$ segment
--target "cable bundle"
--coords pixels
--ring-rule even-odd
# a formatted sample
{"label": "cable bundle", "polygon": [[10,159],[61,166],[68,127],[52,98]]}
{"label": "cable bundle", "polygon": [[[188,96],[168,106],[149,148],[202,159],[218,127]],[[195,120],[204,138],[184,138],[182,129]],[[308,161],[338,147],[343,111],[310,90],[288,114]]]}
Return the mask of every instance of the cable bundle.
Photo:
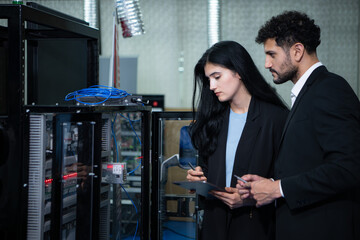
{"label": "cable bundle", "polygon": [[[90,87],[75,91],[70,93],[65,96],[65,101],[69,101],[74,100],[83,104],[90,105],[100,104],[105,102],[110,99],[119,99],[131,95],[125,91],[112,87],[100,85],[95,85],[94,86],[90,86]],[[88,102],[80,100],[83,98],[84,99],[89,99],[89,100],[94,98],[100,101],[94,102]]]}

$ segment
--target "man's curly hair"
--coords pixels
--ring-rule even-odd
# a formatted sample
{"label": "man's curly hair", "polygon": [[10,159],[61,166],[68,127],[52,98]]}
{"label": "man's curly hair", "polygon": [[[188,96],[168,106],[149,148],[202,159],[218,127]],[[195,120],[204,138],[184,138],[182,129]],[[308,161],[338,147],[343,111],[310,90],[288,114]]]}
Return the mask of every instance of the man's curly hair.
{"label": "man's curly hair", "polygon": [[257,43],[262,44],[268,39],[275,39],[277,45],[283,48],[283,49],[287,49],[297,42],[299,42],[303,44],[308,53],[312,53],[315,52],[317,47],[320,43],[320,30],[319,26],[314,23],[314,20],[310,19],[306,14],[295,11],[286,11],[281,14],[273,17],[262,26],[258,33],[258,35],[255,40]]}

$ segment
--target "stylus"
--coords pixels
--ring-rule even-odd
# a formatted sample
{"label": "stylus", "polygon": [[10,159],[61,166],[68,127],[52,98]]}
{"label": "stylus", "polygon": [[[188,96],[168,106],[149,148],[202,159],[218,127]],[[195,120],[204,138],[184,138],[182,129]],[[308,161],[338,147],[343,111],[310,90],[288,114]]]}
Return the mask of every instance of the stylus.
{"label": "stylus", "polygon": [[234,178],[235,177],[239,180],[245,183],[247,183],[247,181],[240,177],[234,174]]}
{"label": "stylus", "polygon": [[194,166],[189,162],[188,161],[188,165],[192,168],[192,170],[196,171]]}

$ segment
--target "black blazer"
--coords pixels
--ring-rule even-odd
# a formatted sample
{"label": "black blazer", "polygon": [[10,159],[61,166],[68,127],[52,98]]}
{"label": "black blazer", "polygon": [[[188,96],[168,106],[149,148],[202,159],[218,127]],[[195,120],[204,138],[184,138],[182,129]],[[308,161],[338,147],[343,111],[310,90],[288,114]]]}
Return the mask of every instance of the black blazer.
{"label": "black blazer", "polygon": [[360,239],[360,196],[359,192],[360,186],[360,107],[359,100],[347,82],[342,78],[328,71],[325,67],[321,66],[312,73],[299,94],[292,109],[289,114],[282,137],[281,145],[275,167],[275,178],[280,179],[285,199],[279,199],[277,203],[278,207],[276,213],[276,232],[277,240],[332,239],[344,239],[349,240]]}
{"label": "black blazer", "polygon": [[[239,176],[249,173],[256,174],[267,177],[272,176],[274,159],[278,148],[282,130],[289,110],[258,100],[253,97],[250,104],[246,123],[236,151],[233,173]],[[273,239],[274,235],[274,210],[273,206],[268,206],[258,209],[254,207],[242,207],[231,211],[221,200],[204,200],[204,220],[201,233],[201,239],[217,239],[221,240],[228,239],[242,239],[247,240],[251,239],[258,240]],[[225,159],[229,117],[229,111],[224,117],[222,129],[218,138],[218,143],[216,151],[207,160],[206,164],[201,164],[208,181],[221,187],[225,187],[226,181]],[[232,178],[231,186],[235,187],[237,182],[236,178]]]}

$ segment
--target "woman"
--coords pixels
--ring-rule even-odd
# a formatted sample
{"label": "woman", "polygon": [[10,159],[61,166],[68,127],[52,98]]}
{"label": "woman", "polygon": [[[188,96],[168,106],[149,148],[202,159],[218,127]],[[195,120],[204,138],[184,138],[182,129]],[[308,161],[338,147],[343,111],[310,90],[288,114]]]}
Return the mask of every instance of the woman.
{"label": "woman", "polygon": [[[254,239],[258,240],[274,238],[274,210],[273,205],[257,209],[252,202],[243,202],[236,188],[237,179],[232,176],[236,175],[241,176],[248,173],[255,173],[262,176],[271,177],[273,164],[288,110],[274,91],[261,75],[247,51],[238,43],[231,41],[224,41],[215,44],[205,52],[195,67],[195,87],[193,97],[194,122],[191,126],[190,131],[193,145],[199,152],[199,165],[193,170],[188,171],[187,180],[192,181],[204,180],[225,188],[227,192],[213,192],[215,199],[203,199],[204,217],[200,235],[200,239]],[[196,114],[195,105],[198,85],[200,92]]]}

